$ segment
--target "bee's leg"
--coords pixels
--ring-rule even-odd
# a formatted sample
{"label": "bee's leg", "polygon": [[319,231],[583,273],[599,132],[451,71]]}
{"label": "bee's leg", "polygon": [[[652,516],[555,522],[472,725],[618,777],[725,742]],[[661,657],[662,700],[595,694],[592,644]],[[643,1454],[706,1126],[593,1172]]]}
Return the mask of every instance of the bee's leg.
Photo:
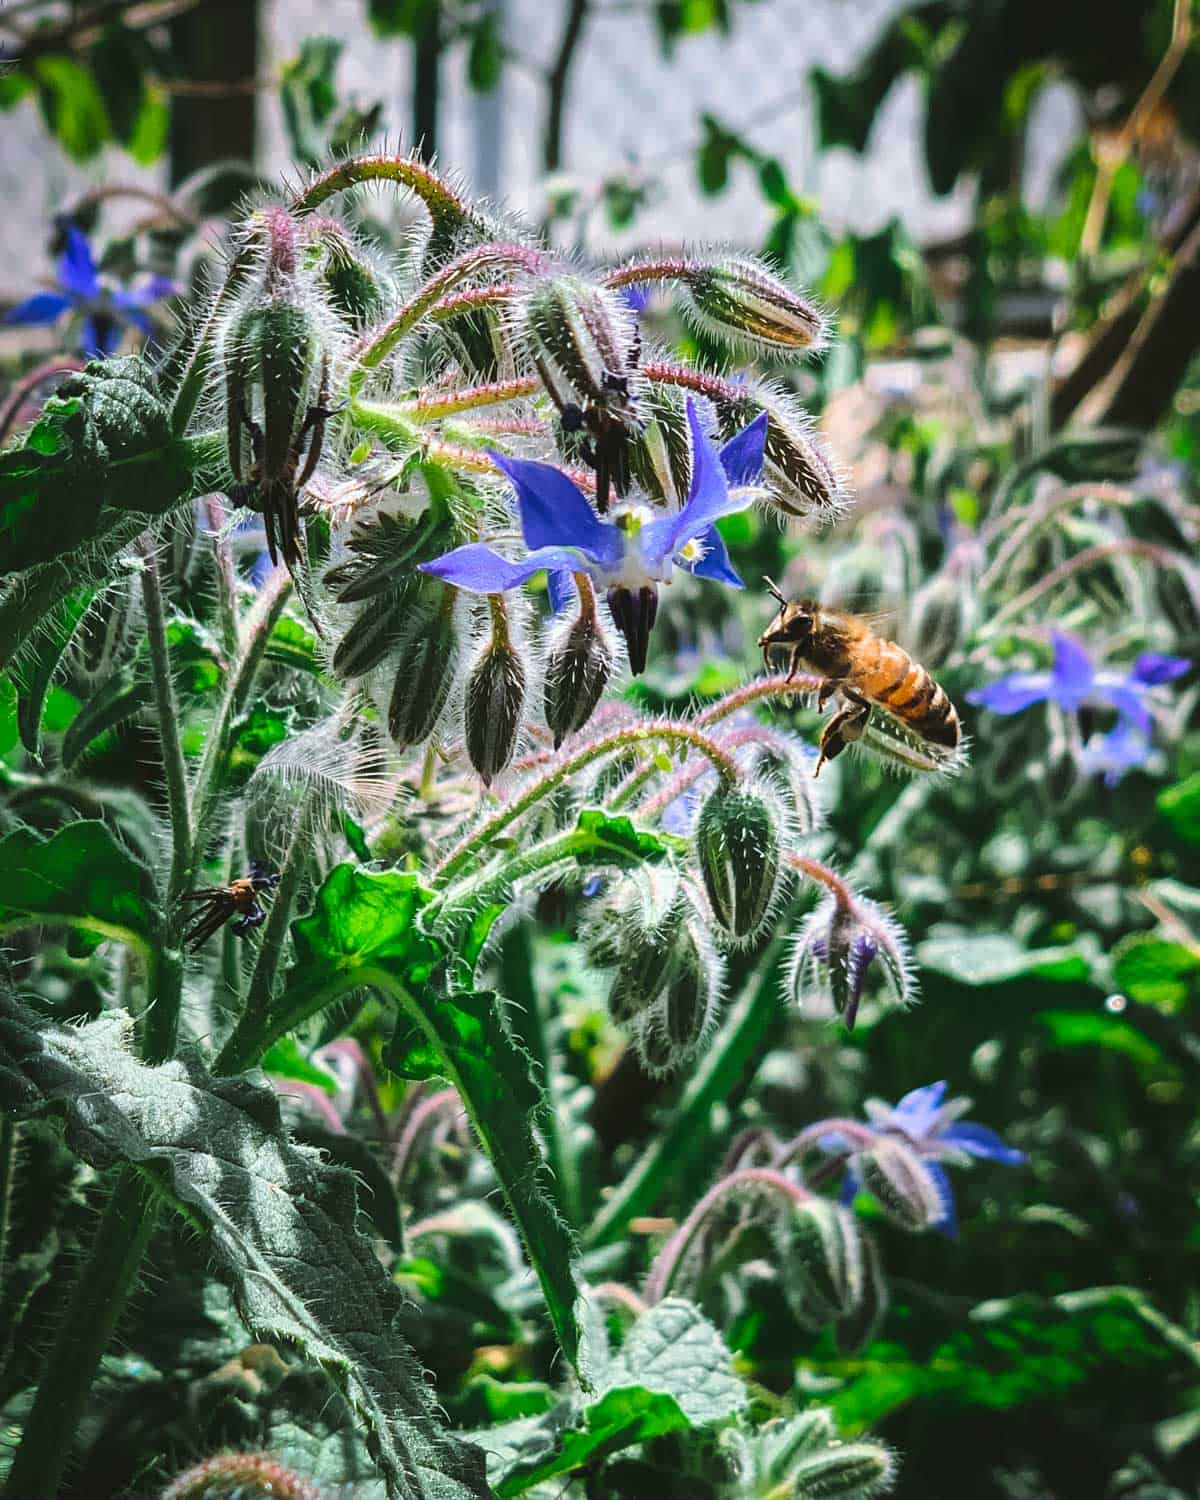
{"label": "bee's leg", "polygon": [[824,679],[818,690],[817,701],[818,709],[823,710],[831,697],[840,689],[844,689],[843,683],[837,679]]}
{"label": "bee's leg", "polygon": [[848,746],[861,738],[869,722],[871,710],[871,703],[854,689],[841,684],[841,690],[848,703],[828,721],[821,736],[819,757],[814,772],[815,779],[825,762],[834,759]]}
{"label": "bee's leg", "polygon": [[248,932],[261,926],[265,920],[267,914],[258,903],[254,902],[240,918],[232,924],[232,930],[239,936],[245,936]]}

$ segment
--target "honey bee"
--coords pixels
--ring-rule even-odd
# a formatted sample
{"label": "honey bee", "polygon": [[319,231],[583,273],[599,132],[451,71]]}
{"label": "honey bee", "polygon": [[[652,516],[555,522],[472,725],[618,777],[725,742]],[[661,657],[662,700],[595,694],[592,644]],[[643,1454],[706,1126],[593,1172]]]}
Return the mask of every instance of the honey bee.
{"label": "honey bee", "polygon": [[865,620],[844,612],[824,608],[812,600],[788,601],[771,580],[764,580],[781,609],[757,641],[769,670],[773,653],[787,653],[790,678],[803,668],[824,679],[818,691],[818,705],[821,709],[836,692],[845,703],[828,721],[821,736],[819,757],[814,774],[867,732],[874,715],[883,715],[891,731],[889,749],[912,766],[920,762],[902,752],[910,741],[925,752],[924,769],[940,769],[954,764],[960,751],[961,729],[957,711],[940,685],[896,643],[876,635]]}

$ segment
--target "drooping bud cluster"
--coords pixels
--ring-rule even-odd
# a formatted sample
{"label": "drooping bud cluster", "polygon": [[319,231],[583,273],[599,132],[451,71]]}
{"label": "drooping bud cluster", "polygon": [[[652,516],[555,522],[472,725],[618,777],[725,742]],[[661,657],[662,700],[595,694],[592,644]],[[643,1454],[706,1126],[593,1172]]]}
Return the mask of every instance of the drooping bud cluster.
{"label": "drooping bud cluster", "polygon": [[812,1408],[796,1415],[767,1422],[756,1431],[751,1454],[749,1482],[743,1494],[779,1500],[870,1500],[892,1487],[898,1471],[895,1457],[886,1446],[868,1439],[844,1442],[839,1439],[833,1415],[827,1408]]}
{"label": "drooping bud cluster", "polygon": [[771,910],[780,887],[781,814],[776,800],[763,785],[721,781],[705,801],[700,813],[695,836],[696,855],[705,890],[714,915],[727,937],[734,942],[747,942],[761,930]]}
{"label": "drooping bud cluster", "polygon": [[607,1006],[614,1021],[629,1031],[634,1048],[647,1070],[660,1076],[674,1071],[696,1053],[714,1023],[722,989],[723,963],[708,937],[692,894],[671,875],[656,874],[623,880],[615,893],[591,918],[584,937],[589,959],[596,967],[612,970]]}
{"label": "drooping bud cluster", "polygon": [[291,570],[298,566],[303,550],[299,516],[299,492],[312,477],[321,458],[327,411],[330,356],[324,329],[303,283],[297,260],[297,227],[287,210],[273,207],[261,215],[262,256],[259,274],[247,284],[227,320],[221,336],[221,360],[224,373],[228,464],[235,482],[232,498],[262,512],[272,561],[281,556]]}
{"label": "drooping bud cluster", "polygon": [[322,1500],[321,1490],[265,1453],[231,1453],[213,1457],[198,1464],[178,1476],[162,1493],[161,1500]]}

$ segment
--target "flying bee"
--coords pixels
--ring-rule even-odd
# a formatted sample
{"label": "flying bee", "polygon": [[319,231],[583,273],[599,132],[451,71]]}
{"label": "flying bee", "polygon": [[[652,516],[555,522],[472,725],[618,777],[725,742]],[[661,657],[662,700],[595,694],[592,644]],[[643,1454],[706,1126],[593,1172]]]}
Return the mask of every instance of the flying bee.
{"label": "flying bee", "polygon": [[265,893],[275,890],[280,878],[278,874],[269,874],[255,862],[249,876],[235,880],[226,886],[202,888],[183,893],[181,900],[203,903],[183,934],[182,943],[196,951],[231,918],[237,917],[231,929],[240,937],[262,925],[267,916],[260,899]]}
{"label": "flying bee", "polygon": [[[815,776],[824,764],[868,733],[877,747],[910,766],[933,770],[951,767],[959,756],[961,733],[957,711],[940,685],[896,643],[878,636],[866,621],[854,615],[820,606],[813,600],[789,601],[770,579],[764,580],[781,609],[757,641],[769,671],[774,653],[787,653],[789,679],[804,669],[823,679],[818,692],[818,708],[822,708],[836,692],[845,703],[829,720],[822,733]],[[887,728],[875,729],[881,715]]]}

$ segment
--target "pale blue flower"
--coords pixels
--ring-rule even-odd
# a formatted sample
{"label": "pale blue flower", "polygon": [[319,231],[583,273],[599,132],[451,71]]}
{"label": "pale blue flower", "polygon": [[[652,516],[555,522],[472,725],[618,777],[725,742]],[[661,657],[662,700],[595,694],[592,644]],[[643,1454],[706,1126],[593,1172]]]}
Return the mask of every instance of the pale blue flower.
{"label": "pale blue flower", "polygon": [[[951,1237],[958,1231],[953,1193],[943,1162],[964,1164],[966,1158],[989,1160],[1012,1166],[1025,1163],[1025,1154],[1009,1146],[990,1128],[964,1121],[961,1117],[971,1108],[971,1099],[960,1097],[946,1100],[947,1082],[941,1081],[908,1092],[894,1107],[878,1099],[866,1100],[865,1109],[871,1128],[877,1135],[899,1137],[918,1154],[942,1201],[943,1215],[932,1227]],[[861,1179],[850,1160],[842,1185],[842,1202],[850,1204],[861,1189]],[[849,1144],[843,1136],[833,1134],[820,1140],[824,1150],[846,1150]],[[852,1149],[856,1155],[871,1148],[856,1141]]]}
{"label": "pale blue flower", "polygon": [[1071,636],[1057,632],[1053,634],[1054,658],[1050,671],[1012,673],[967,694],[967,701],[1003,715],[1013,715],[1041,702],[1052,702],[1069,713],[1085,707],[1108,707],[1118,712],[1118,724],[1084,762],[1089,770],[1103,770],[1107,784],[1115,784],[1126,770],[1145,765],[1151,753],[1152,714],[1147,702],[1148,689],[1171,682],[1189,671],[1192,663],[1184,658],[1153,653],[1140,654],[1127,671],[1098,670],[1084,645]]}
{"label": "pale blue flower", "polygon": [[175,292],[171,281],[155,276],[142,287],[135,290],[104,286],[87,237],[74,224],[66,227],[66,242],[57,270],[58,289],[37,292],[12,308],[3,316],[6,324],[28,326],[54,324],[64,312],[73,311],[82,315],[80,350],[88,358],[105,358],[116,351],[125,325],[134,325],[150,337],[155,329],[144,308]]}

